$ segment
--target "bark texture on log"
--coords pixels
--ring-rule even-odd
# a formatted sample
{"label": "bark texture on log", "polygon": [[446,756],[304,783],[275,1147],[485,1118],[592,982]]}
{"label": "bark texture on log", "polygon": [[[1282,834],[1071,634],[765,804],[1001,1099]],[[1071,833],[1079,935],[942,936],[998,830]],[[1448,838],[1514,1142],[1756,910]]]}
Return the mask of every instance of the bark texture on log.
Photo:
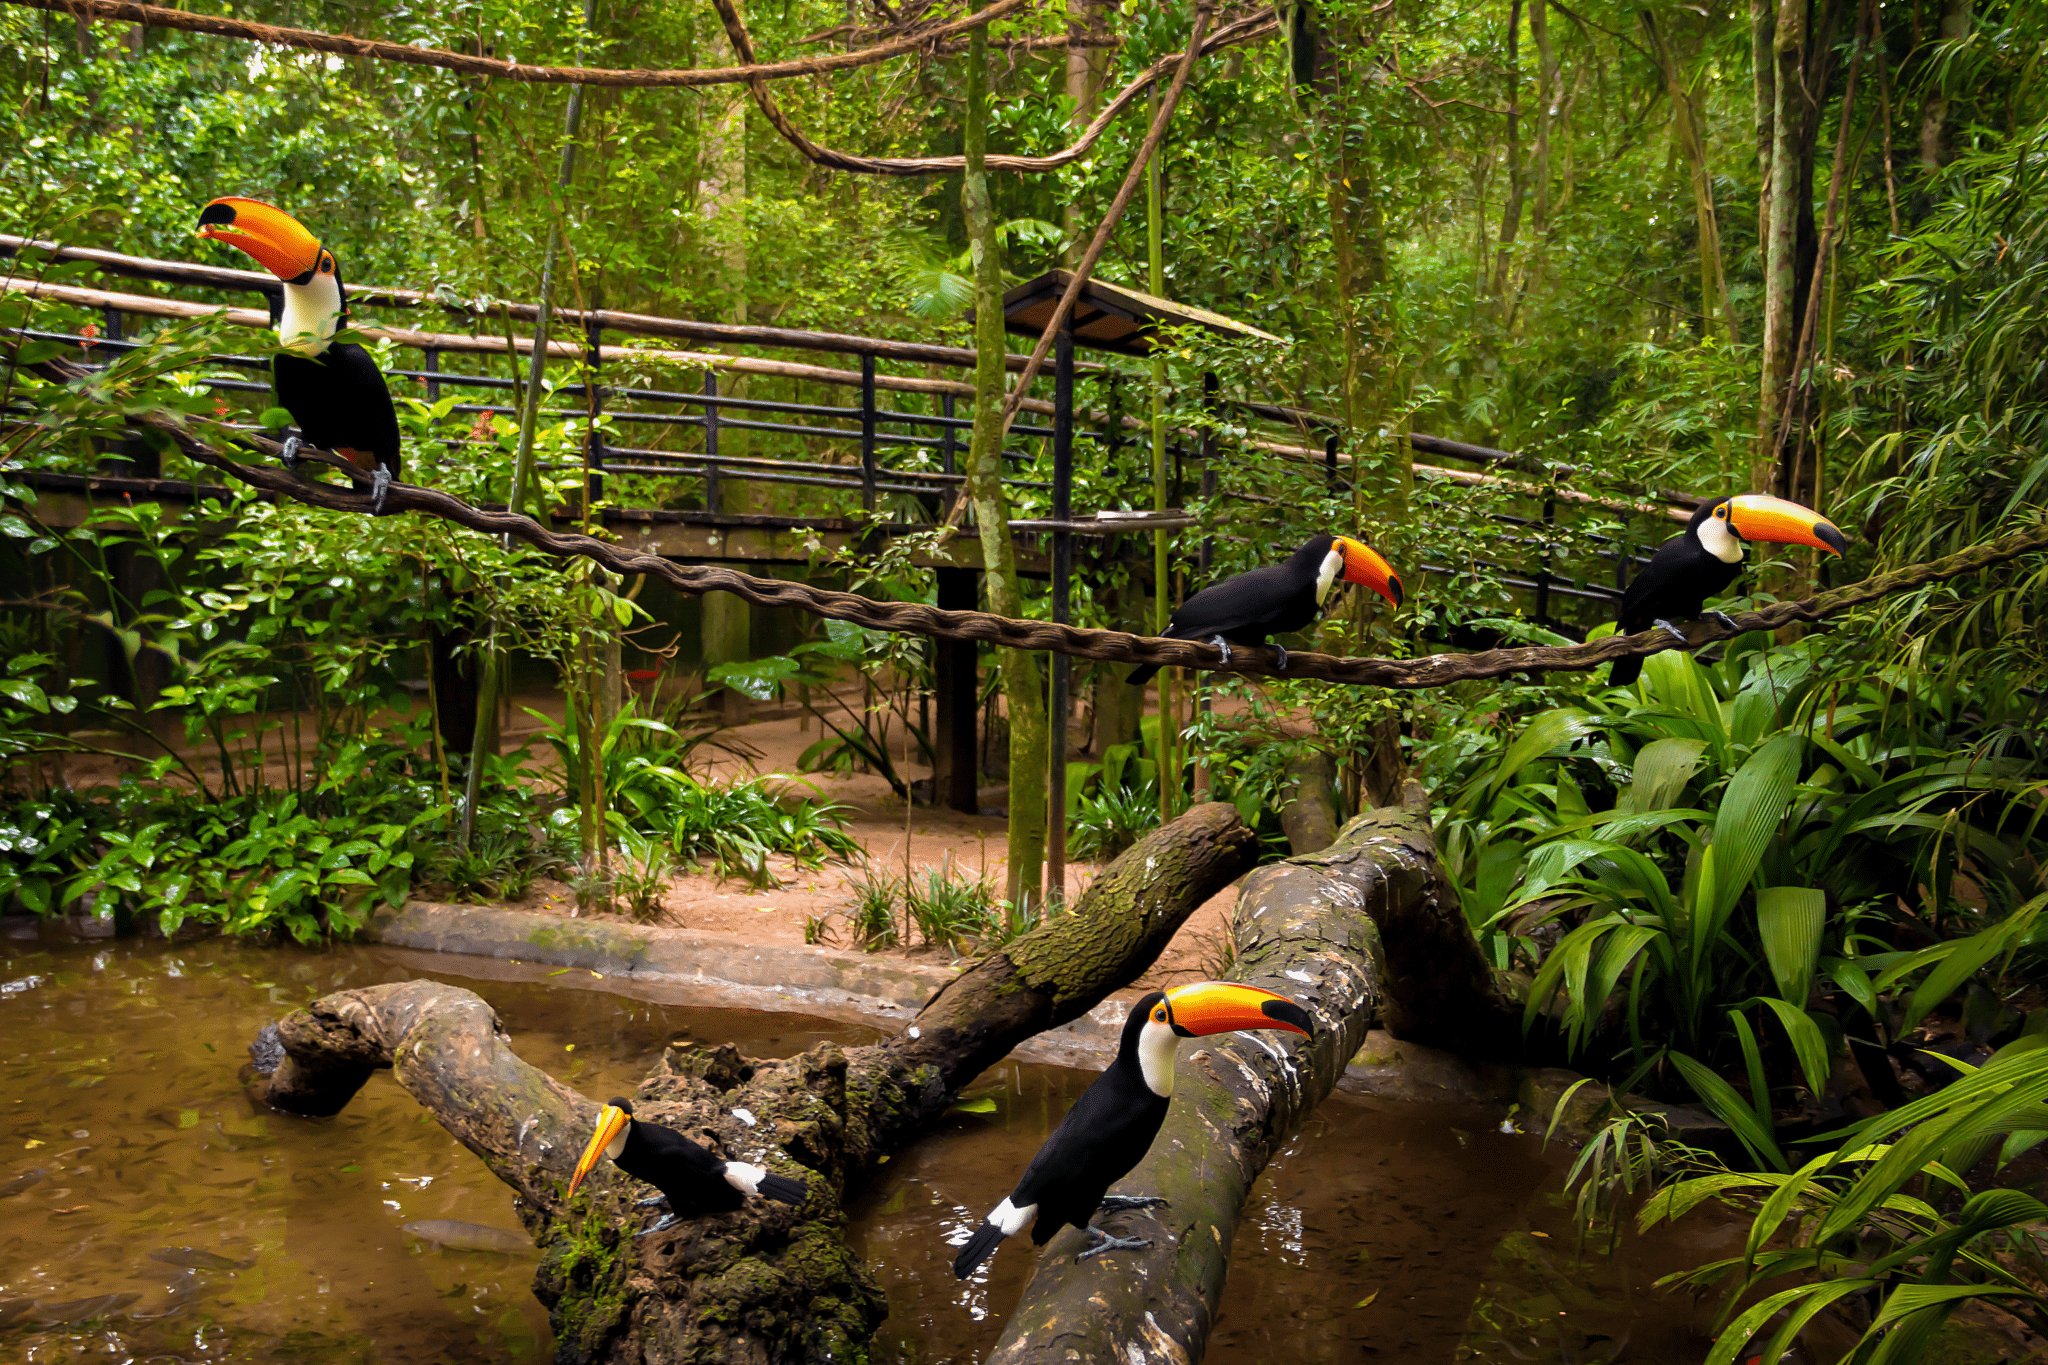
{"label": "bark texture on log", "polygon": [[1317,1022],[1314,1040],[1275,1033],[1227,1034],[1181,1056],[1172,1108],[1149,1154],[1117,1191],[1166,1197],[1166,1208],[1107,1216],[1112,1231],[1151,1238],[1153,1248],[1074,1263],[1089,1241],[1070,1227],[1051,1242],[990,1360],[997,1365],[1064,1365],[1078,1361],[1196,1361],[1203,1353],[1220,1298],[1235,1232],[1250,1187],[1275,1153],[1327,1095],[1383,1010],[1391,1008],[1390,981],[1410,982],[1411,1000],[1438,1009],[1458,1009],[1457,977],[1441,977],[1407,954],[1436,952],[1455,900],[1436,860],[1427,804],[1377,810],[1352,820],[1328,850],[1265,868],[1247,880],[1232,924],[1237,963],[1231,979],[1285,994],[1304,1006]]}
{"label": "bark texture on log", "polygon": [[1292,788],[1280,812],[1280,820],[1293,854],[1302,855],[1320,852],[1335,842],[1339,828],[1336,766],[1327,752],[1316,750],[1289,763],[1285,771]]}
{"label": "bark texture on log", "polygon": [[1105,870],[1073,908],[971,966],[936,993],[899,1037],[854,1050],[827,1043],[787,1060],[748,1060],[731,1048],[671,1047],[635,1097],[636,1115],[673,1127],[729,1159],[751,1160],[809,1185],[801,1208],[754,1199],[739,1213],[687,1220],[655,1236],[635,1236],[657,1213],[633,1203],[652,1191],[603,1162],[573,1201],[562,1198],[575,1161],[594,1124],[598,1106],[516,1057],[491,1007],[468,991],[425,981],[334,993],[291,1015],[276,1027],[285,1055],[270,1076],[265,1097],[278,1107],[321,1116],[338,1112],[374,1070],[384,1067],[519,1195],[519,1217],[542,1251],[535,1293],[550,1308],[560,1361],[791,1363],[860,1358],[885,1309],[878,1285],[844,1243],[842,1202],[850,1182],[944,1111],[960,1087],[1031,1034],[1075,1018],[1148,968],[1190,912],[1253,866],[1257,839],[1228,805],[1209,804],[1149,836]]}

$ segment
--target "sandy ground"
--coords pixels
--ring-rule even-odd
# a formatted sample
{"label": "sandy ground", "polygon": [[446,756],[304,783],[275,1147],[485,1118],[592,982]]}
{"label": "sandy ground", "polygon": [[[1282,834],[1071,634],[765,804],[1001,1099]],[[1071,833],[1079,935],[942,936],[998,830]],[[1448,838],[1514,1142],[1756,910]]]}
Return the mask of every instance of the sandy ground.
{"label": "sandy ground", "polygon": [[[753,752],[744,758],[719,752],[705,765],[721,780],[757,774],[786,774],[789,788],[838,807],[850,834],[861,844],[874,868],[901,877],[907,869],[921,883],[931,868],[962,878],[980,877],[1000,892],[1007,876],[1005,819],[920,807],[909,813],[881,776],[863,773],[798,773],[796,757],[819,737],[818,723],[793,709],[768,712],[725,733]],[[860,862],[804,870],[781,858],[774,869],[784,885],[762,891],[702,870],[673,878],[661,922],[747,943],[804,944],[807,923],[822,919],[824,944],[850,949],[845,913],[856,897],[852,886],[867,870]],[[1237,893],[1234,887],[1209,900],[1194,913],[1138,988],[1167,987],[1205,978],[1220,962]],[[566,885],[542,880],[520,908],[573,914],[573,898]],[[943,963],[955,960],[953,952],[923,947],[909,951],[885,948],[877,956]],[[1084,863],[1068,865],[1065,883],[1070,901],[1083,892],[1099,868]],[[913,782],[930,777],[930,769],[891,750],[900,774]],[[984,809],[1001,804],[1007,793],[1000,787],[982,790]]]}

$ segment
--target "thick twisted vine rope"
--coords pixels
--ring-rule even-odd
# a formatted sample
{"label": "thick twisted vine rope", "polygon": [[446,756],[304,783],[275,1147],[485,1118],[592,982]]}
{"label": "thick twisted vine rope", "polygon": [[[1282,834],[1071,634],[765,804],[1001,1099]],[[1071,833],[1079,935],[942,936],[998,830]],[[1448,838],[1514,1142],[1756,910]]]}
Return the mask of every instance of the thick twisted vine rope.
{"label": "thick twisted vine rope", "polygon": [[959,20],[938,24],[866,49],[782,62],[718,68],[649,70],[530,65],[438,49],[271,25],[120,0],[3,0],[7,3],[90,19],[188,31],[213,36],[389,62],[433,67],[513,82],[620,87],[688,88],[798,77],[865,66],[928,48],[931,44],[1024,9],[1036,0],[1000,0]]}
{"label": "thick twisted vine rope", "polygon": [[[395,482],[388,491],[386,512],[420,511],[486,534],[512,536],[555,556],[587,558],[620,575],[647,574],[686,594],[727,591],[759,606],[791,608],[881,631],[972,641],[1081,658],[1403,689],[1426,689],[1526,672],[1586,671],[1621,657],[1644,656],[1677,647],[1664,630],[1612,636],[1590,644],[1559,647],[1527,647],[1404,659],[1335,656],[1291,650],[1285,674],[1276,669],[1272,650],[1236,647],[1229,665],[1207,644],[873,599],[711,566],[687,566],[581,534],[554,531],[523,515],[479,508],[440,490]],[[2048,524],[2040,524],[1931,562],[1914,564],[1803,600],[1778,603],[1736,616],[1733,630],[1702,620],[1691,624],[1689,646],[1797,622],[1814,623],[1902,591],[1977,572],[2048,547]],[[243,465],[195,433],[190,425],[160,411],[128,412],[127,420],[165,433],[191,458],[265,492],[331,510],[368,514],[373,503],[369,494],[301,480],[277,467]],[[74,384],[91,378],[89,372],[62,360],[26,367],[57,383]],[[282,448],[265,438],[235,435],[267,456]],[[367,478],[338,456],[324,459],[366,485]]]}
{"label": "thick twisted vine rope", "polygon": [[[851,173],[904,176],[947,174],[965,168],[965,156],[898,158],[865,157],[822,146],[809,138],[784,114],[764,80],[750,80],[749,88],[763,116],[792,147],[815,164]],[[1050,172],[1084,158],[1109,126],[1143,93],[1189,59],[1189,51],[1164,56],[1134,78],[1098,113],[1072,145],[1046,156],[992,155],[985,158],[986,169],[1028,173]],[[1270,6],[1221,27],[1190,47],[1197,59],[1230,45],[1254,42],[1275,35],[1279,27]],[[746,63],[754,63],[756,55],[743,21],[731,0],[713,0],[737,55]]]}

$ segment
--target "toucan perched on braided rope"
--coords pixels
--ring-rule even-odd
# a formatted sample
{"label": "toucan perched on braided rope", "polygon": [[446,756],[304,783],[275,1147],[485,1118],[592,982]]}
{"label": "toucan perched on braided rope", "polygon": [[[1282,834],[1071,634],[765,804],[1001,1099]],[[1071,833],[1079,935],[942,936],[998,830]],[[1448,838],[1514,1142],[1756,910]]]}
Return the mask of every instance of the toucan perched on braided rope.
{"label": "toucan perched on braided rope", "polygon": [[1127,1020],[1116,1059],[1079,1099],[1035,1156],[1014,1191],[991,1212],[958,1253],[952,1269],[963,1280],[994,1252],[1001,1241],[1036,1218],[1032,1241],[1042,1246],[1067,1223],[1095,1235],[1096,1243],[1075,1258],[1085,1260],[1108,1251],[1149,1247],[1144,1239],[1116,1237],[1092,1224],[1095,1213],[1155,1206],[1166,1202],[1156,1197],[1106,1197],[1107,1189],[1141,1162],[1163,1123],[1172,1097],[1177,1047],[1182,1038],[1246,1029],[1278,1029],[1313,1037],[1313,1024],[1305,1009],[1284,997],[1235,983],[1199,982],[1165,993],[1151,992],[1139,1000]]}
{"label": "toucan perched on braided rope", "polygon": [[679,1218],[740,1210],[748,1195],[758,1195],[794,1206],[803,1203],[807,1189],[803,1182],[767,1171],[764,1166],[722,1159],[671,1128],[634,1118],[629,1100],[615,1097],[600,1110],[595,1130],[574,1171],[567,1193],[572,1195],[602,1157],[609,1157],[622,1171],[659,1189],[662,1196],[640,1202],[654,1204],[666,1201],[670,1212],[647,1232],[660,1231]]}
{"label": "toucan perched on braided rope", "polygon": [[[1226,664],[1231,661],[1231,644],[1262,645],[1274,634],[1298,631],[1311,624],[1330,598],[1340,580],[1363,584],[1399,608],[1404,592],[1389,562],[1358,540],[1325,534],[1311,538],[1283,562],[1242,573],[1209,586],[1192,595],[1174,611],[1164,637],[1207,641],[1217,646]],[[1159,670],[1157,665],[1141,665],[1127,677],[1128,684],[1143,685]],[[1287,669],[1287,650],[1275,643],[1279,669]]]}
{"label": "toucan perched on braided rope", "polygon": [[[1724,590],[1740,575],[1746,541],[1755,540],[1812,546],[1838,556],[1847,548],[1846,538],[1831,522],[1801,505],[1767,495],[1751,494],[1716,498],[1699,507],[1684,532],[1663,544],[1627,587],[1617,617],[1619,632],[1634,633],[1660,626],[1687,644],[1687,638],[1674,621],[1706,616],[1733,630],[1735,622],[1723,612],[1705,610],[1706,600]],[[1611,663],[1608,683],[1625,686],[1636,681],[1642,669],[1642,657],[1624,657]]]}
{"label": "toucan perched on braided rope", "polygon": [[384,376],[363,346],[332,340],[347,318],[346,296],[335,258],[304,226],[278,208],[248,197],[221,197],[202,209],[197,235],[222,241],[248,254],[283,282],[280,294],[272,297],[271,318],[284,351],[272,359],[277,401],[290,412],[300,432],[285,443],[286,467],[294,466],[301,441],[335,451],[372,475],[375,512],[381,513],[389,485],[400,473],[400,430]]}

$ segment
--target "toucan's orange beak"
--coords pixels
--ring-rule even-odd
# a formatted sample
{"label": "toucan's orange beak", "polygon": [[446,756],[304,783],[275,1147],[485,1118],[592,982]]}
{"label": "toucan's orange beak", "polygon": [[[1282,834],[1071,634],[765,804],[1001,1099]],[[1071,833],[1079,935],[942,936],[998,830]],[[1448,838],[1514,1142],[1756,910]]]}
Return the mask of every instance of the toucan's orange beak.
{"label": "toucan's orange beak", "polygon": [[1799,504],[1767,495],[1751,494],[1730,499],[1730,522],[1737,533],[1746,539],[1812,546],[1838,556],[1847,549],[1846,538],[1831,522]]}
{"label": "toucan's orange beak", "polygon": [[1281,995],[1234,983],[1202,982],[1181,987],[1167,994],[1166,1000],[1174,1030],[1185,1035],[1198,1036],[1247,1029],[1280,1029],[1313,1037],[1313,1024],[1305,1009]]}
{"label": "toucan's orange beak", "polygon": [[604,1154],[606,1149],[619,1135],[632,1120],[624,1110],[606,1104],[600,1111],[593,1136],[579,1159],[567,1191],[567,1195],[573,1195]]}
{"label": "toucan's orange beak", "polygon": [[1388,561],[1362,542],[1344,537],[1336,537],[1336,545],[1344,559],[1344,578],[1348,582],[1364,585],[1383,597],[1398,609],[1403,599],[1403,589],[1397,576]]}
{"label": "toucan's orange beak", "polygon": [[304,282],[320,262],[320,242],[302,225],[281,210],[262,201],[241,197],[224,197],[213,200],[203,208],[196,233],[239,248],[284,282]]}

